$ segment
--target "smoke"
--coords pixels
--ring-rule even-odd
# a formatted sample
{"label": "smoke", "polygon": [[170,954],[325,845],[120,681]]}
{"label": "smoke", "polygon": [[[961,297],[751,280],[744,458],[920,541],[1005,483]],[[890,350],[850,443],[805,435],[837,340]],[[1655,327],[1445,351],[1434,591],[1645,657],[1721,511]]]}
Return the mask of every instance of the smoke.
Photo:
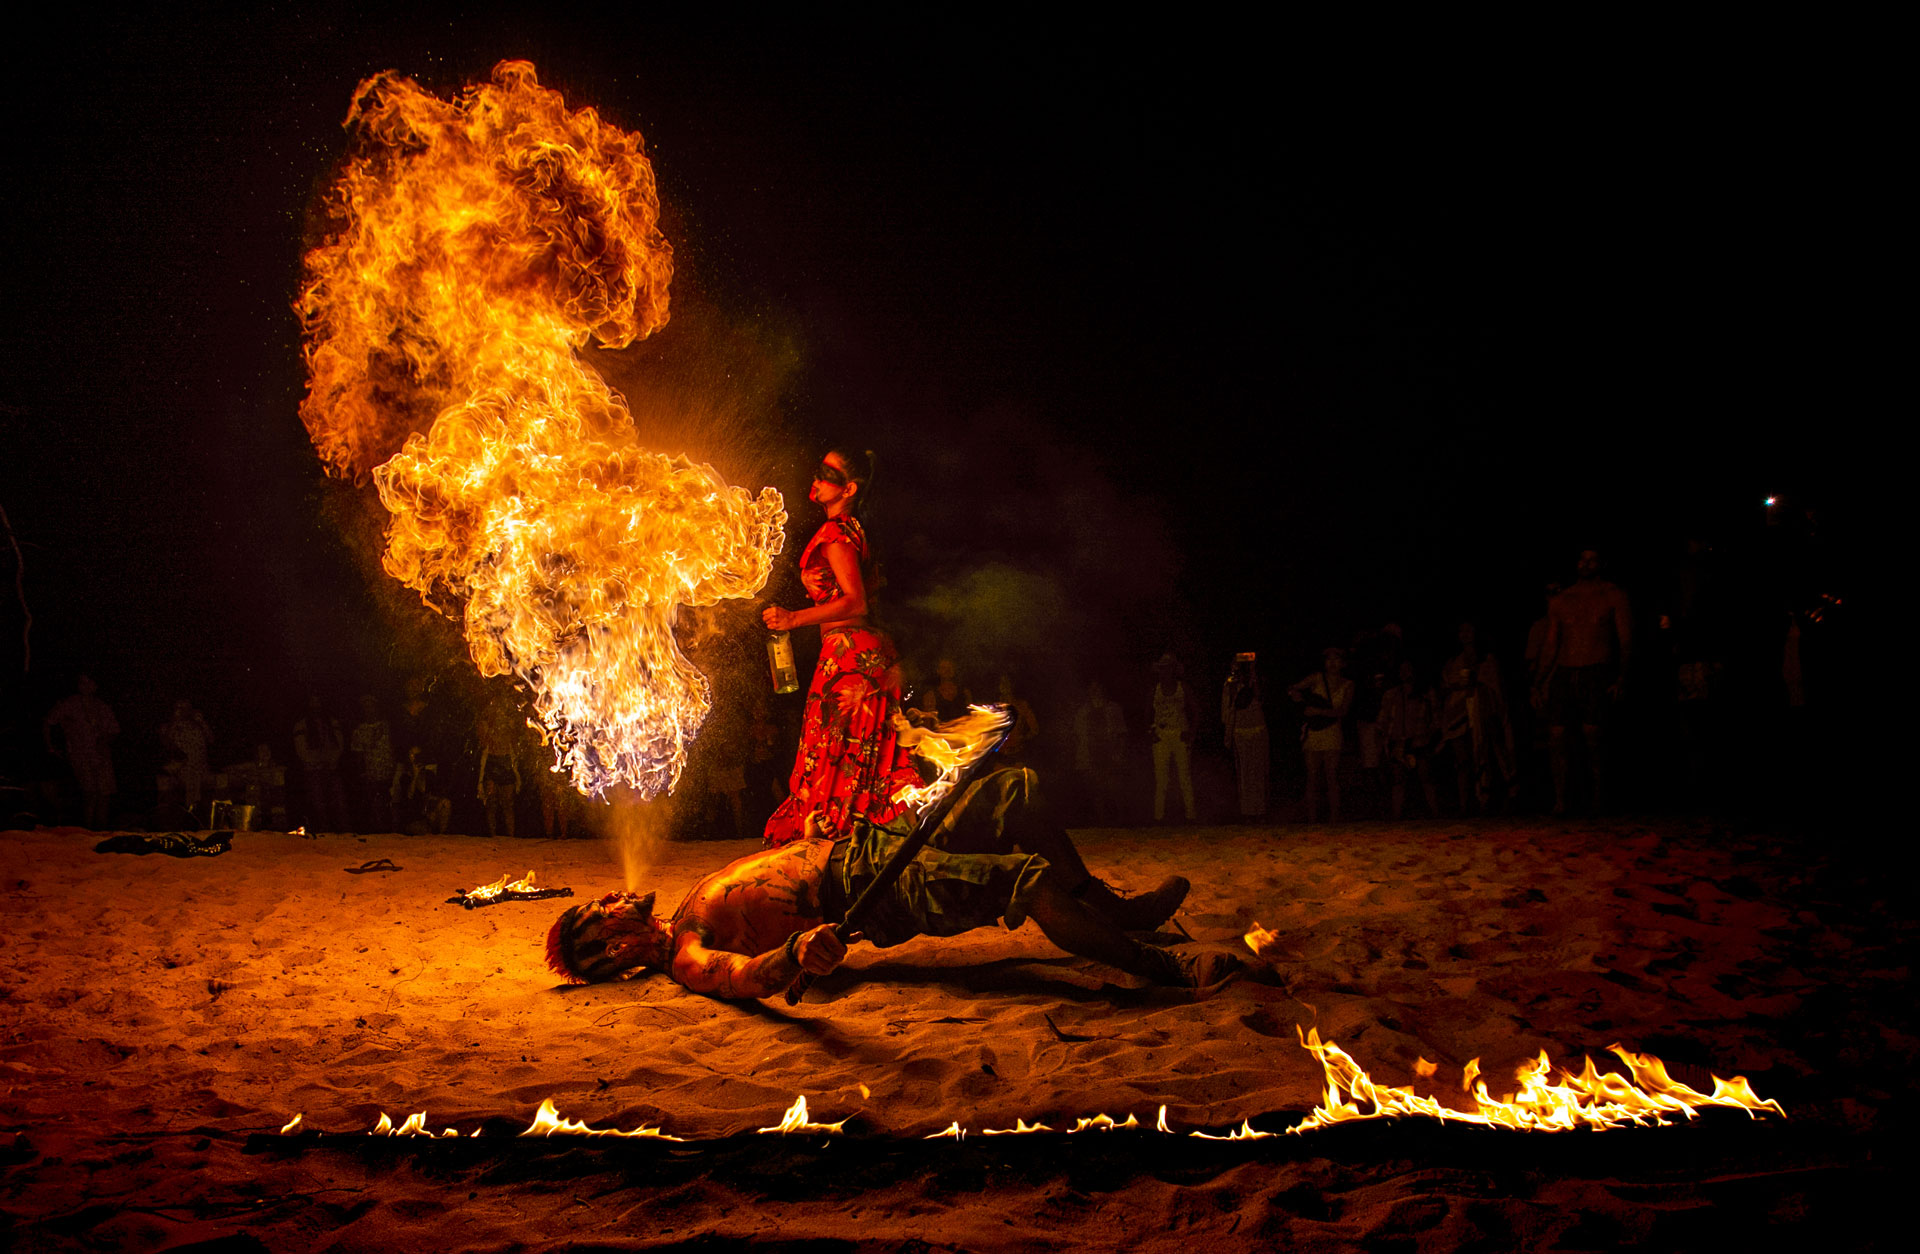
{"label": "smoke", "polygon": [[1022,697],[1074,704],[1089,678],[1119,682],[1157,652],[1181,623],[1178,556],[1157,505],[1121,490],[1103,470],[1101,451],[1060,435],[1042,415],[1010,405],[974,414],[928,448],[914,447],[908,471],[882,490],[888,512],[877,531],[887,564],[884,609],[919,680],[926,683],[938,658],[951,658],[976,699],[992,698],[999,674],[1009,673]]}
{"label": "smoke", "polygon": [[633,796],[613,796],[603,838],[621,871],[625,890],[637,893],[653,878],[652,871],[660,864],[663,848],[672,833],[676,807],[671,797],[664,797],[648,800]]}

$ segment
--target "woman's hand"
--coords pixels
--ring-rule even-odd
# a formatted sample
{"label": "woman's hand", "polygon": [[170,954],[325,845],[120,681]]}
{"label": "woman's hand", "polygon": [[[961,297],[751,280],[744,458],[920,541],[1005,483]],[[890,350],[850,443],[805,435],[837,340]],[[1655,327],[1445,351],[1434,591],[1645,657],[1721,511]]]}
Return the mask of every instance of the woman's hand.
{"label": "woman's hand", "polygon": [[781,631],[790,630],[793,626],[794,613],[781,607],[773,606],[765,609],[762,615],[763,622],[770,630]]}

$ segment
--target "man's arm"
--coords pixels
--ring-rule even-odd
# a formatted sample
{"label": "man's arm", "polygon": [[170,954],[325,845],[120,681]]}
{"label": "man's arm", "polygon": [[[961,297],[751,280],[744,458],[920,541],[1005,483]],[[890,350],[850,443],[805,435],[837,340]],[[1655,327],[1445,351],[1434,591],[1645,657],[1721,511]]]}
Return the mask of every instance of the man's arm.
{"label": "man's arm", "polygon": [[708,947],[705,926],[695,925],[680,935],[671,965],[671,977],[693,992],[729,999],[767,998],[785,990],[803,970],[819,975],[832,972],[845,959],[845,945],[827,923],[799,934],[797,941],[754,957]]}

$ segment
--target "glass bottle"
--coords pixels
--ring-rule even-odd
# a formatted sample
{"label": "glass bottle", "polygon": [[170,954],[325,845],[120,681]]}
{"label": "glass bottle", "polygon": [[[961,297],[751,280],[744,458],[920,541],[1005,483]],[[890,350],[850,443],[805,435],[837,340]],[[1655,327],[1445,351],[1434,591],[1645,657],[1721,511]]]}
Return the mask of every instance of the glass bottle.
{"label": "glass bottle", "polygon": [[796,692],[799,686],[790,631],[771,632],[767,644],[768,659],[775,692],[781,694]]}

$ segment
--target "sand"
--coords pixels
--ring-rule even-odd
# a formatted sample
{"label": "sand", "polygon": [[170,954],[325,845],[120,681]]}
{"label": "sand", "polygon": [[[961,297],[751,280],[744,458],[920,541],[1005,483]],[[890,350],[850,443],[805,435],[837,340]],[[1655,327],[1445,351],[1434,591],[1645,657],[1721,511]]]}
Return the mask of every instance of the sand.
{"label": "sand", "polygon": [[[22,1248],[465,1249],[629,1248],[745,1241],[840,1248],[1177,1248],[1203,1239],[1234,1248],[1502,1248],[1711,1247],[1799,1231],[1842,1246],[1871,1242],[1858,1226],[1891,1183],[1919,1039],[1906,983],[1914,929],[1899,885],[1819,844],[1735,838],[1693,822],[1488,822],[1076,832],[1089,864],[1123,887],[1142,888],[1177,870],[1196,884],[1176,922],[1198,941],[1232,942],[1256,920],[1280,934],[1275,966],[1202,997],[1140,988],[1053,949],[1031,925],[879,951],[863,946],[799,1006],[718,1003],[659,979],[565,990],[543,968],[541,939],[563,902],[511,903],[467,912],[443,899],[511,871],[591,895],[621,885],[615,859],[597,842],[240,834],[226,856],[192,860],[94,853],[92,833],[0,834],[9,945],[0,966],[0,1212]],[[1394,1121],[1232,1145],[1144,1133],[988,1139],[981,1130],[1110,1113],[1188,1130],[1285,1129],[1320,1101],[1324,1076],[1295,1036],[1306,1025],[1343,1046],[1384,1083],[1409,1084],[1422,1057],[1439,1067],[1419,1088],[1462,1106],[1460,1068],[1475,1057],[1496,1084],[1540,1049],[1568,1062],[1617,1042],[1662,1056],[1685,1081],[1739,1073],[1789,1111],[1785,1121],[1714,1110],[1682,1127],[1551,1136]],[[657,1126],[691,1144],[514,1141],[543,1099],[595,1127]],[[395,1143],[363,1137],[265,1141],[297,1113],[305,1129],[351,1134],[419,1111],[463,1140]],[[651,879],[667,902],[747,843],[668,844]],[[758,1137],[801,1095],[817,1121],[848,1121],[844,1137]],[[921,1140],[957,1121],[965,1142]],[[399,872],[345,873],[384,856]]]}

